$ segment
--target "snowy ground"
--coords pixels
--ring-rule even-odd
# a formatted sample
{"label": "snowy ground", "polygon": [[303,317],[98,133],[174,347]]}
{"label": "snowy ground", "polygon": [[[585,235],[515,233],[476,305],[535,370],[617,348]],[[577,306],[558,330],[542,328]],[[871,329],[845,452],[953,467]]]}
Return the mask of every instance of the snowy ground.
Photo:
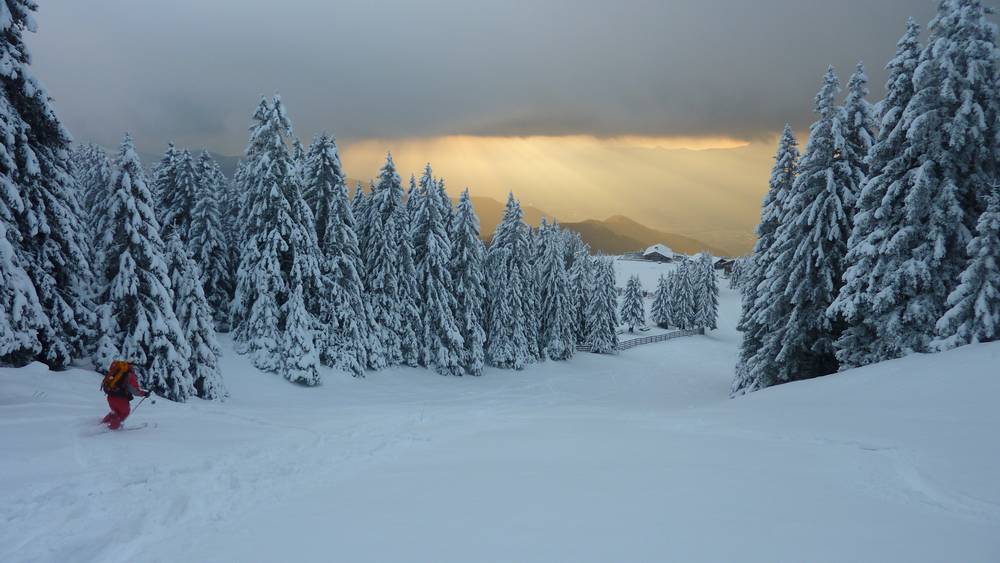
{"label": "snowy ground", "polygon": [[226,352],[225,370],[232,397],[227,403],[143,404],[129,424],[151,423],[134,432],[94,433],[105,410],[96,375],[80,371],[51,373],[37,367],[0,371],[0,561],[665,561],[1000,561],[1000,448],[997,444],[1000,344],[982,345],[934,356],[917,356],[836,376],[772,389],[738,400],[726,399],[736,347],[736,297],[724,288],[720,331],[636,348],[613,357],[579,354],[571,362],[542,364],[519,373],[492,370],[480,378],[446,378],[420,370],[397,369],[356,380],[330,372],[323,387],[306,390],[250,368],[242,358]]}

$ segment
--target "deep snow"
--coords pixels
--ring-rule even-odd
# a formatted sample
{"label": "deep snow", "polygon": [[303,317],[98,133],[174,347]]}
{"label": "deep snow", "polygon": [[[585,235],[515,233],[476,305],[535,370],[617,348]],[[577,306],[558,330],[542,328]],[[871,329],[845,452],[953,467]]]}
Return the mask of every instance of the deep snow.
{"label": "deep snow", "polygon": [[[230,401],[144,404],[127,424],[151,423],[135,433],[96,433],[105,408],[97,374],[74,370],[54,374],[37,365],[0,374],[0,561],[858,561],[1000,561],[1000,448],[997,444],[1000,344],[976,345],[943,354],[911,357],[834,376],[770,389],[736,400],[727,399],[738,335],[734,329],[738,300],[723,281],[720,331],[634,348],[615,357],[578,354],[572,361],[532,366],[522,372],[488,370],[482,378],[448,378],[424,370],[392,369],[358,380],[330,371],[320,388],[301,388],[254,369],[225,342],[224,368]],[[643,277],[664,266],[639,263]],[[635,270],[619,261],[619,275]]]}

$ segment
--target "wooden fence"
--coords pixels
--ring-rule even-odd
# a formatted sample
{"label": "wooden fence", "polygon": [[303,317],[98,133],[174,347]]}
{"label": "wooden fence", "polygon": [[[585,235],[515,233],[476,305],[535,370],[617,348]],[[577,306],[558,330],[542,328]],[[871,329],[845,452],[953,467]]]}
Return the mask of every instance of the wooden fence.
{"label": "wooden fence", "polygon": [[[704,334],[705,332],[704,328],[697,328],[686,330],[675,330],[664,333],[643,337],[635,338],[624,340],[619,340],[617,351],[626,350],[641,345],[669,340],[681,337]],[[575,348],[579,351],[586,352],[591,352],[591,345],[579,345]]]}

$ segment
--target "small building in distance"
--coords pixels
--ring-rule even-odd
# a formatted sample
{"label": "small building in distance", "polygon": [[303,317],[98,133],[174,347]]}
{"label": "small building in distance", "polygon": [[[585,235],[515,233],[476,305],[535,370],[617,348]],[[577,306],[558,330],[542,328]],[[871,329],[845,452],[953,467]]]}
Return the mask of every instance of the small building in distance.
{"label": "small building in distance", "polygon": [[715,261],[714,268],[717,270],[721,270],[727,275],[731,275],[733,268],[735,264],[735,260],[727,258],[719,258]]}
{"label": "small building in distance", "polygon": [[675,253],[668,246],[661,244],[654,244],[646,249],[641,256],[647,260],[661,262],[671,262],[675,260]]}

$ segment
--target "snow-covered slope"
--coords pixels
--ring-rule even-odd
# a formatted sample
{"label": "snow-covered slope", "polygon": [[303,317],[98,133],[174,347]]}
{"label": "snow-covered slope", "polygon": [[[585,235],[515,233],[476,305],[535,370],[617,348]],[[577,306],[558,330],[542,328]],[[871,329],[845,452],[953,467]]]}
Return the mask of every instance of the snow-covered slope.
{"label": "snow-covered slope", "polygon": [[151,423],[133,432],[97,433],[104,407],[96,374],[79,371],[51,373],[38,366],[0,373],[0,561],[893,561],[999,561],[1000,553],[1000,449],[997,445],[1000,344],[976,345],[933,356],[915,356],[834,376],[770,389],[738,400],[726,400],[735,351],[735,295],[723,290],[721,329],[708,335],[635,348],[615,357],[580,354],[568,362],[542,364],[518,373],[490,370],[481,378],[448,378],[422,370],[394,369],[359,380],[329,372],[322,388],[300,388],[253,369],[226,344],[224,367],[231,401],[144,404],[127,424]]}

